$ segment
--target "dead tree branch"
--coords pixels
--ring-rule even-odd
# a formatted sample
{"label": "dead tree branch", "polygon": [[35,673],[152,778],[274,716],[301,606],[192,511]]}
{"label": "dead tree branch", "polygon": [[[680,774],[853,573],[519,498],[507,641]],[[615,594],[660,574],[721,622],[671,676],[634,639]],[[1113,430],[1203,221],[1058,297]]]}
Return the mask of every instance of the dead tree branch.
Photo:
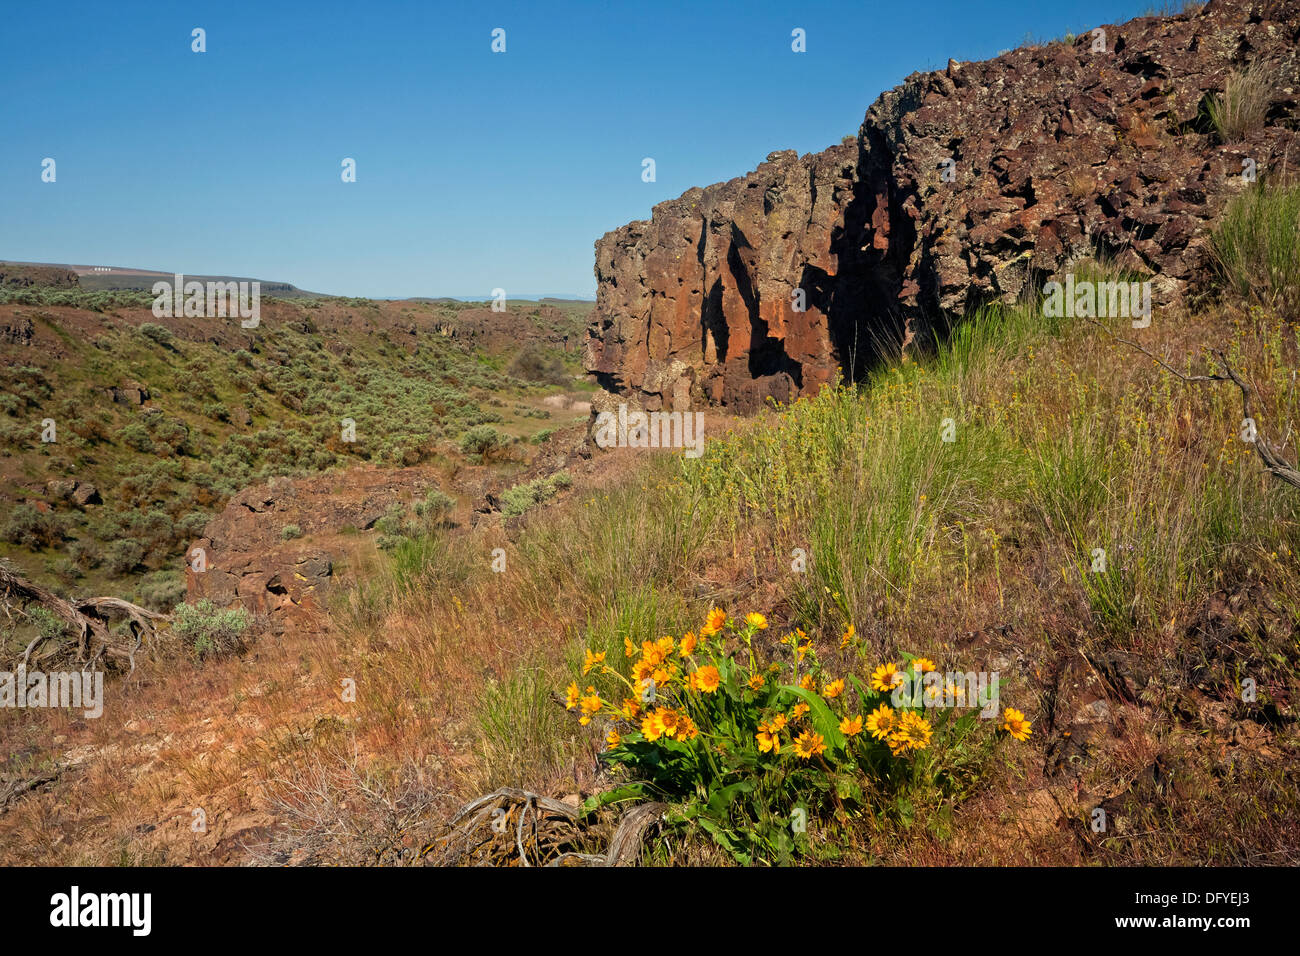
{"label": "dead tree branch", "polygon": [[[65,643],[47,652],[43,656],[72,651],[71,642],[75,641],[75,660],[83,665],[104,658],[127,664],[132,671],[135,667],[135,655],[145,642],[156,640],[159,627],[169,621],[168,617],[116,597],[98,597],[68,601],[41,586],[27,580],[0,563],[0,599],[6,607],[13,604],[23,607],[35,603],[47,609],[67,625]],[[46,641],[59,639],[42,634],[28,645],[22,659],[25,668],[36,647]],[[112,632],[111,625],[116,618],[128,621],[129,638]]]}
{"label": "dead tree branch", "polygon": [[[1255,389],[1232,368],[1222,350],[1215,349],[1213,354],[1223,371],[1207,375],[1189,375],[1173,367],[1138,343],[1118,336],[1097,319],[1087,318],[1116,341],[1129,346],[1147,356],[1160,366],[1187,384],[1203,384],[1230,382],[1238,387],[1242,395],[1243,419],[1255,422],[1254,409]],[[1267,471],[1275,477],[1294,488],[1300,489],[1300,470],[1290,465],[1257,429],[1253,443],[1256,453]]]}

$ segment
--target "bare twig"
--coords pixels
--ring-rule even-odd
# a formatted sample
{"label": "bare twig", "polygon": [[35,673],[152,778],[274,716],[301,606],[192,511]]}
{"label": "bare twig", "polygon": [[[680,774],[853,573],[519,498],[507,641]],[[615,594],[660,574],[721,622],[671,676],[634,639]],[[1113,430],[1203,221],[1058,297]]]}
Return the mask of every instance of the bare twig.
{"label": "bare twig", "polygon": [[[1242,395],[1243,419],[1255,421],[1253,402],[1255,389],[1232,368],[1222,350],[1215,349],[1213,354],[1224,371],[1207,375],[1190,375],[1179,371],[1138,343],[1118,336],[1098,320],[1088,317],[1088,321],[1097,326],[1118,342],[1129,346],[1149,357],[1160,366],[1184,382],[1191,384],[1230,382],[1237,386]],[[1254,444],[1256,452],[1268,472],[1285,483],[1300,490],[1300,471],[1288,463],[1256,429]]]}

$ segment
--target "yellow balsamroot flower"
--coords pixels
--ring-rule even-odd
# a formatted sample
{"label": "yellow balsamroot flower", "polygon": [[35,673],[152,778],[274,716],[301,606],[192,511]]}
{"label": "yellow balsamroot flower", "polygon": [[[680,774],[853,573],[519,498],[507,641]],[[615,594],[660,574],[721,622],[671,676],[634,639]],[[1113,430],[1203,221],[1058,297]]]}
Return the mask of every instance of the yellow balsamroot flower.
{"label": "yellow balsamroot flower", "polygon": [[748,685],[751,689],[756,691],[762,688],[766,682],[764,678],[761,674],[756,673],[751,675],[748,681]]}
{"label": "yellow balsamroot flower", "polygon": [[674,649],[676,642],[674,638],[670,636],[663,636],[656,643],[656,647],[660,653],[660,660],[666,659]]}
{"label": "yellow balsamroot flower", "polygon": [[845,681],[842,679],[837,679],[823,686],[822,695],[829,699],[833,699],[839,696],[843,691],[845,687]]}
{"label": "yellow balsamroot flower", "polygon": [[570,710],[574,709],[579,704],[580,694],[576,682],[569,685],[566,689],[566,708]]}
{"label": "yellow balsamroot flower", "polygon": [[1026,740],[1031,733],[1031,722],[1025,719],[1025,715],[1020,711],[1009,707],[1004,709],[1004,718],[1001,728],[1005,730],[1014,738],[1022,741]]}
{"label": "yellow balsamroot flower", "polygon": [[745,618],[746,624],[758,630],[762,630],[768,627],[767,619],[761,613],[751,612]]}
{"label": "yellow balsamroot flower", "polygon": [[715,693],[720,687],[720,673],[714,665],[707,665],[694,671],[691,676],[699,690],[705,693]]}
{"label": "yellow balsamroot flower", "polygon": [[853,624],[849,624],[847,629],[841,638],[840,644],[840,648],[844,649],[851,643],[855,636],[855,628]]}
{"label": "yellow balsamroot flower", "polygon": [[874,690],[882,692],[887,691],[902,683],[904,678],[896,663],[886,663],[877,668],[870,677],[870,685]]}
{"label": "yellow balsamroot flower", "polygon": [[823,753],[825,749],[824,740],[821,735],[810,731],[804,731],[794,742],[794,748],[796,755],[804,759],[809,759],[813,756]]}
{"label": "yellow balsamroot flower", "polygon": [[786,725],[786,717],[782,714],[778,714],[768,721],[760,722],[757,729],[756,738],[760,752],[768,752],[779,753],[780,749],[779,733]]}
{"label": "yellow balsamroot flower", "polygon": [[606,739],[607,745],[611,748],[619,746],[621,742],[621,738],[616,730],[611,730],[607,735]]}
{"label": "yellow balsamroot flower", "polygon": [[634,657],[637,652],[635,646],[629,638],[625,636],[624,641],[625,653],[625,657],[630,658]]}
{"label": "yellow balsamroot flower", "polygon": [[794,706],[792,713],[792,719],[797,720],[809,711],[809,705],[801,701]]}
{"label": "yellow balsamroot flower", "polygon": [[935,672],[937,666],[931,659],[920,657],[913,660],[913,665],[915,673]]}
{"label": "yellow balsamroot flower", "polygon": [[597,653],[593,653],[591,649],[587,649],[582,667],[582,671],[583,675],[588,674],[593,667],[604,662],[606,656],[605,652]]}
{"label": "yellow balsamroot flower", "polygon": [[898,725],[891,738],[891,747],[896,744],[899,749],[923,750],[929,745],[932,735],[932,730],[928,721],[915,713],[908,711],[902,713],[898,721]]}
{"label": "yellow balsamroot flower", "polygon": [[580,701],[580,708],[583,715],[580,719],[580,724],[585,725],[590,722],[592,715],[596,714],[600,709],[602,702],[594,687],[588,687],[586,692],[587,696],[582,697]]}
{"label": "yellow balsamroot flower", "polygon": [[680,643],[679,652],[679,656],[683,658],[690,656],[694,653],[697,643],[696,635],[692,632],[687,632],[683,637]]}
{"label": "yellow balsamroot flower", "polygon": [[640,712],[640,701],[635,698],[624,698],[621,710],[622,715],[627,719],[631,720],[638,716]]}
{"label": "yellow balsamroot flower", "polygon": [[643,657],[635,662],[631,670],[631,674],[634,682],[640,683],[650,678],[657,666],[657,663],[648,660]]}
{"label": "yellow balsamroot flower", "polygon": [[840,721],[839,728],[842,733],[850,737],[855,736],[862,731],[864,724],[863,717],[860,715],[850,717],[845,717]]}
{"label": "yellow balsamroot flower", "polygon": [[643,719],[641,727],[646,740],[653,741],[662,736],[672,737],[677,736],[684,730],[689,728],[692,736],[697,732],[694,725],[689,719],[669,708],[658,708]]}
{"label": "yellow balsamroot flower", "polygon": [[815,691],[815,683],[811,674],[806,674],[800,681],[800,688],[810,691]]}
{"label": "yellow balsamroot flower", "polygon": [[699,732],[697,726],[692,719],[684,714],[679,715],[679,725],[677,729],[677,739],[683,741],[692,739],[697,736]]}
{"label": "yellow balsamroot flower", "polygon": [[706,618],[706,622],[701,631],[702,636],[712,636],[722,629],[726,622],[727,618],[726,613],[720,609],[715,607],[710,609]]}
{"label": "yellow balsamroot flower", "polygon": [[897,727],[897,716],[890,706],[882,704],[867,717],[866,727],[872,737],[882,740],[886,739]]}

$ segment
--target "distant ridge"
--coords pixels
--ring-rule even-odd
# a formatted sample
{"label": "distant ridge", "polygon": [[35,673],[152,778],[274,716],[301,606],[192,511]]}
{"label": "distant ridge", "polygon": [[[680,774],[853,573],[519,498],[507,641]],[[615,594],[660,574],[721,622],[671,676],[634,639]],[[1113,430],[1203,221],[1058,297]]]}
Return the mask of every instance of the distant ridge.
{"label": "distant ridge", "polygon": [[[173,277],[175,272],[115,266],[30,262],[14,260],[0,260],[0,278],[10,272],[26,272],[32,275],[53,275],[60,270],[75,274],[78,287],[92,291],[133,290],[150,291],[155,282]],[[187,279],[206,282],[259,281],[263,295],[285,298],[367,298],[417,302],[486,302],[492,300],[490,293],[469,296],[457,295],[401,297],[331,295],[301,289],[288,282],[223,275],[186,274]],[[546,302],[595,302],[595,294],[553,293],[542,294],[532,293],[509,294],[508,300]]]}

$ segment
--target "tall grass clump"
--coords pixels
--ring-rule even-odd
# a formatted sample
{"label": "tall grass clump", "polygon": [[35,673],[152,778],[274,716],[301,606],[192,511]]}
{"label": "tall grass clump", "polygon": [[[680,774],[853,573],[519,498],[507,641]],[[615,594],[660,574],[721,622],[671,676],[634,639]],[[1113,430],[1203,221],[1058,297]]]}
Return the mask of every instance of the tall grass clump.
{"label": "tall grass clump", "polygon": [[1262,180],[1230,202],[1212,236],[1211,247],[1221,278],[1230,289],[1242,297],[1293,315],[1300,309],[1300,183],[1276,184]]}
{"label": "tall grass clump", "polygon": [[1274,93],[1275,83],[1266,64],[1255,64],[1245,70],[1231,73],[1226,80],[1223,93],[1210,99],[1207,104],[1210,119],[1219,138],[1226,143],[1239,142],[1252,132],[1263,127]]}

